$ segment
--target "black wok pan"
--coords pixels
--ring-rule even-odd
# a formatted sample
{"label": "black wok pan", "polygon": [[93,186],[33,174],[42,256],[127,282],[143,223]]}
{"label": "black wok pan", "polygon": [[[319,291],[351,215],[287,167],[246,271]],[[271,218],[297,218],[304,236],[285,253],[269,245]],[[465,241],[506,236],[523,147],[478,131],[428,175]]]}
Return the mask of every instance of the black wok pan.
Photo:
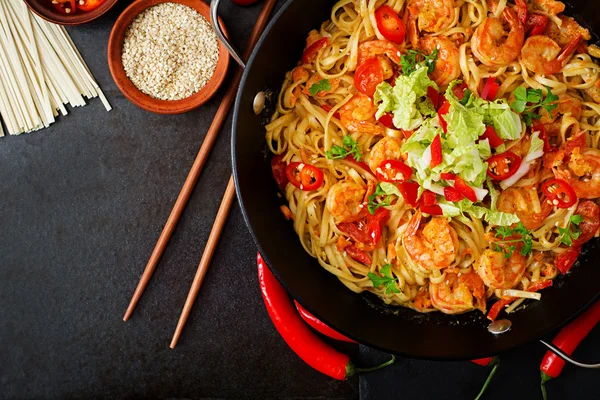
{"label": "black wok pan", "polygon": [[[405,356],[432,359],[475,359],[500,353],[538,339],[571,319],[593,302],[599,294],[600,270],[600,249],[593,243],[585,248],[580,260],[569,276],[557,279],[554,286],[544,291],[542,301],[529,303],[526,309],[509,315],[513,329],[495,337],[487,331],[488,321],[481,313],[475,312],[454,316],[439,313],[421,314],[408,309],[385,306],[371,294],[355,294],[349,290],[304,251],[290,222],[285,220],[279,209],[282,200],[277,196],[278,188],[272,176],[265,142],[264,117],[253,114],[253,100],[259,91],[270,90],[277,94],[287,71],[293,68],[301,57],[307,33],[329,18],[334,1],[316,0],[288,0],[274,17],[256,47],[246,67],[236,101],[233,128],[232,151],[236,189],[246,222],[260,252],[271,269],[292,295],[313,314],[342,333],[368,346]],[[593,1],[578,0],[565,13],[600,29],[600,17]]]}

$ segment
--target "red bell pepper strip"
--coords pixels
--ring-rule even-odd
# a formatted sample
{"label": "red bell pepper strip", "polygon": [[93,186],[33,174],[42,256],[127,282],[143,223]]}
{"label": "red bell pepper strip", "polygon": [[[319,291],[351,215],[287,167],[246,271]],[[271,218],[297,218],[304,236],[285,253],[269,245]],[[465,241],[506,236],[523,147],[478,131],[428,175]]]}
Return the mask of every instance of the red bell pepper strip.
{"label": "red bell pepper strip", "polygon": [[302,64],[308,64],[312,63],[318,52],[320,50],[328,46],[329,44],[329,40],[327,37],[323,37],[307,47],[302,56]]}
{"label": "red bell pepper strip", "polygon": [[499,88],[499,84],[496,81],[494,77],[487,77],[486,81],[481,94],[481,98],[484,100],[492,101],[496,99],[497,93]]}
{"label": "red bell pepper strip", "polygon": [[456,202],[460,201],[465,198],[464,197],[458,190],[453,187],[449,186],[444,188],[444,196],[446,200],[452,202]]}
{"label": "red bell pepper strip", "polygon": [[574,190],[566,181],[559,179],[551,179],[542,183],[542,190],[548,200],[551,204],[560,208],[568,208],[575,204],[578,199]]}
{"label": "red bell pepper strip", "polygon": [[432,103],[435,110],[437,110],[440,104],[440,95],[438,91],[432,86],[428,86],[427,89],[427,94]]}
{"label": "red bell pepper strip", "polygon": [[557,268],[562,274],[566,274],[571,268],[573,266],[579,255],[581,250],[581,246],[576,245],[568,249],[567,251],[556,256],[555,260],[555,264]]}
{"label": "red bell pepper strip", "polygon": [[398,130],[397,129],[393,122],[393,117],[391,113],[387,112],[381,116],[378,120],[381,124],[390,129]]}
{"label": "red bell pepper strip", "polygon": [[356,368],[348,356],[337,351],[326,344],[309,329],[297,312],[286,292],[265,264],[259,253],[257,257],[259,282],[263,299],[268,313],[274,325],[288,346],[304,361],[313,368],[322,373],[339,380],[343,380],[359,372],[367,372],[382,368],[393,363],[395,359],[393,355],[391,360],[378,366],[367,369]]}
{"label": "red bell pepper strip", "polygon": [[430,168],[433,168],[442,163],[443,159],[443,154],[440,134],[437,134],[433,140],[430,146],[431,158],[430,164]]}
{"label": "red bell pepper strip", "polygon": [[443,211],[441,207],[438,204],[430,206],[422,205],[420,206],[420,210],[424,213],[435,216],[438,216],[443,215]]}
{"label": "red bell pepper strip", "polygon": [[419,186],[418,183],[412,182],[402,182],[397,186],[403,197],[406,203],[413,207],[417,207],[417,199]]}
{"label": "red bell pepper strip", "polygon": [[450,104],[451,103],[446,100],[444,100],[438,111],[438,117],[440,124],[441,127],[444,133],[447,133],[447,123],[445,119],[444,120],[444,115],[448,114],[450,108]]}
{"label": "red bell pepper strip", "polygon": [[302,190],[307,191],[318,189],[323,184],[324,174],[319,168],[309,164],[301,162],[292,162],[286,168],[286,175],[290,183],[291,183],[296,187]]}
{"label": "red bell pepper strip", "polygon": [[495,130],[493,126],[487,126],[485,131],[484,132],[479,138],[483,140],[488,139],[490,145],[494,148],[498,147],[504,143],[503,141],[498,135]]}
{"label": "red bell pepper strip", "polygon": [[309,312],[301,305],[294,299],[294,303],[299,314],[306,323],[311,327],[320,333],[326,336],[335,340],[347,342],[352,343],[358,343],[353,340],[341,334],[322,322]]}
{"label": "red bell pepper strip", "polygon": [[458,175],[455,179],[454,188],[459,192],[465,197],[472,202],[477,202],[477,196],[474,190],[459,176]]}
{"label": "red bell pepper strip", "polygon": [[383,228],[390,218],[390,213],[387,209],[383,208],[378,208],[374,214],[367,214],[366,222],[368,235],[372,242],[372,246],[376,246],[380,239]]}
{"label": "red bell pepper strip", "polygon": [[457,175],[452,173],[442,172],[440,175],[441,179],[446,180],[455,180]]}
{"label": "red bell pepper strip", "polygon": [[[554,339],[552,343],[570,356],[580,343],[597,324],[600,320],[600,301],[597,301],[592,307],[572,322],[563,328]],[[560,374],[565,365],[565,361],[548,349],[540,364],[541,378],[541,387],[543,398],[547,398],[545,383],[552,378],[557,378]]]}
{"label": "red bell pepper strip", "polygon": [[375,172],[378,179],[382,181],[395,183],[402,182],[407,180],[411,177],[413,172],[411,168],[407,165],[401,161],[397,160],[384,160],[378,167]]}
{"label": "red bell pepper strip", "polygon": [[435,205],[437,202],[437,194],[428,190],[426,190],[422,193],[421,198],[421,204],[428,207]]}

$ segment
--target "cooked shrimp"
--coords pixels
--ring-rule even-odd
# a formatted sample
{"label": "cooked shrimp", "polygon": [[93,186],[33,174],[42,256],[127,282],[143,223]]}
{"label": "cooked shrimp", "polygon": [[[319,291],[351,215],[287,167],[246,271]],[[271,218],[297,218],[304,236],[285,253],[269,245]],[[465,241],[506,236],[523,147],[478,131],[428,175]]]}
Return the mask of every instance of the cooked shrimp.
{"label": "cooked shrimp", "polygon": [[421,286],[418,291],[416,296],[412,301],[413,306],[419,311],[423,311],[431,308],[431,302],[429,290],[429,286]]}
{"label": "cooked shrimp", "polygon": [[[583,90],[591,97],[591,98],[595,103],[600,104],[600,80],[597,80],[592,87]],[[587,82],[589,81],[589,77],[586,81]]]}
{"label": "cooked shrimp", "polygon": [[346,103],[339,109],[341,123],[351,132],[355,132],[368,133],[374,135],[380,135],[385,132],[384,128],[376,124],[375,115],[377,109],[370,97],[360,93],[357,93]]}
{"label": "cooked shrimp", "polygon": [[552,15],[556,15],[565,11],[565,4],[559,1],[553,0],[531,0],[534,9],[542,11]]}
{"label": "cooked shrimp", "polygon": [[289,108],[294,107],[296,103],[302,92],[300,85],[304,83],[309,79],[309,74],[307,70],[300,65],[292,70],[291,76],[292,78],[292,82],[296,85],[293,89],[290,94],[289,99],[284,99],[284,105]]}
{"label": "cooked shrimp", "polygon": [[409,36],[413,46],[417,47],[418,43],[419,32],[435,33],[440,32],[450,27],[456,16],[455,0],[410,0],[407,7],[409,13],[408,20],[408,26]]}
{"label": "cooked shrimp", "polygon": [[503,17],[508,24],[510,31],[506,31],[500,18],[488,17],[477,29],[473,35],[471,41],[473,53],[482,63],[490,67],[499,67],[506,66],[518,57],[524,42],[524,28],[513,9],[505,8],[503,12]]}
{"label": "cooked shrimp", "polygon": [[[332,79],[328,79],[330,86],[330,90],[322,90],[316,93],[315,97],[320,97],[335,92],[339,86],[340,82],[340,78],[334,78]],[[303,93],[310,96],[310,89],[313,84],[317,84],[324,79],[320,74],[314,73],[306,82],[305,87]]]}
{"label": "cooked shrimp", "polygon": [[512,255],[508,258],[505,257],[505,253],[500,251],[495,251],[491,249],[486,249],[481,256],[477,268],[477,272],[486,285],[495,289],[509,289],[514,287],[518,284],[526,269],[526,264],[524,256],[518,251],[514,251]]}
{"label": "cooked shrimp", "polygon": [[555,174],[557,178],[566,180],[571,186],[579,198],[591,199],[600,197],[600,150],[588,148],[581,149],[577,147],[573,149],[568,165],[568,170],[555,169]]}
{"label": "cooked shrimp", "polygon": [[586,29],[580,26],[573,18],[560,15],[561,22],[562,22],[560,27],[550,19],[544,34],[553,40],[561,47],[567,46],[574,38],[581,36],[583,40],[590,40],[591,38],[590,32]]}
{"label": "cooked shrimp", "polygon": [[459,60],[460,56],[459,50],[451,40],[442,36],[432,36],[424,38],[420,42],[420,47],[428,53],[432,53],[437,47],[438,51],[438,56],[434,71],[430,74],[430,78],[440,87],[445,87],[451,82],[459,77],[461,73],[460,64]]}
{"label": "cooked shrimp", "polygon": [[459,245],[457,233],[450,224],[447,218],[439,217],[433,217],[421,230],[419,227],[422,216],[420,211],[418,210],[409,222],[406,234],[403,238],[403,245],[410,257],[422,267],[428,269],[441,269],[450,266],[455,259],[457,254]]}
{"label": "cooked shrimp", "polygon": [[381,164],[385,160],[398,160],[401,156],[400,145],[397,140],[391,137],[386,136],[376,143],[372,148],[368,156],[369,156],[368,164],[371,170],[371,171],[375,171]]}
{"label": "cooked shrimp", "polygon": [[480,277],[473,272],[462,274],[450,273],[446,272],[446,280],[440,283],[430,283],[429,288],[432,306],[447,314],[455,314],[467,312],[477,308],[484,312],[486,308],[485,300],[486,294],[484,283]]}
{"label": "cooked shrimp", "polygon": [[548,202],[542,201],[541,203],[536,189],[532,187],[527,188],[523,187],[512,187],[503,191],[499,196],[497,206],[498,210],[507,213],[516,214],[526,228],[531,230],[539,227],[554,208]]}
{"label": "cooked shrimp", "polygon": [[543,35],[536,35],[528,38],[521,50],[521,58],[526,67],[537,74],[544,75],[550,75],[559,73],[573,55],[582,37],[580,36],[575,37],[562,51],[559,45],[553,40],[547,36]]}
{"label": "cooked shrimp", "polygon": [[372,40],[365,42],[361,43],[358,48],[358,56],[357,65],[361,64],[366,60],[377,56],[381,56],[385,55],[397,65],[400,61],[401,54],[399,48],[393,43],[386,40]]}
{"label": "cooked shrimp", "polygon": [[560,134],[562,116],[569,114],[572,117],[578,120],[581,116],[582,110],[582,105],[580,100],[567,94],[560,94],[558,100],[553,103],[557,106],[551,113],[547,112],[544,108],[539,109],[541,117],[538,121],[544,124],[547,133],[551,136]]}
{"label": "cooked shrimp", "polygon": [[365,212],[363,205],[363,199],[367,190],[363,186],[357,183],[349,181],[339,181],[330,188],[326,200],[326,207],[337,223],[342,222],[352,222],[364,217]]}

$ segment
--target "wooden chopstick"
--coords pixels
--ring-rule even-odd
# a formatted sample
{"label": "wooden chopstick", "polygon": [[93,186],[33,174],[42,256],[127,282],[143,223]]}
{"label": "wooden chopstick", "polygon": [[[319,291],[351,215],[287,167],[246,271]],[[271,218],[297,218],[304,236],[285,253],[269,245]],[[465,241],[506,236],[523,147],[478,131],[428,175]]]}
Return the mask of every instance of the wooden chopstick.
{"label": "wooden chopstick", "polygon": [[[217,111],[200,149],[165,225],[142,275],[123,318],[124,322],[129,319],[139,301],[151,278],[179,220],[193,190],[216,139],[220,131],[237,93],[243,71],[239,66]],[[248,46],[244,54],[244,59],[248,59],[253,49],[268,21],[276,0],[266,0],[248,42]]]}
{"label": "wooden chopstick", "polygon": [[200,262],[177,325],[174,335],[170,344],[170,348],[174,348],[178,341],[182,331],[186,323],[203,281],[213,256],[229,213],[235,196],[235,188],[233,176],[231,176],[216,217]]}

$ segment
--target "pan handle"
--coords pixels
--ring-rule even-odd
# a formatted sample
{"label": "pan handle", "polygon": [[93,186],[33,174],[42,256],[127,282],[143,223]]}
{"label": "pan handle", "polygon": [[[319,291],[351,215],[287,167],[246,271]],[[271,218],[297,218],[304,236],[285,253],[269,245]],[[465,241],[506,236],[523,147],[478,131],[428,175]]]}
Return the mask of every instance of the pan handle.
{"label": "pan handle", "polygon": [[218,7],[221,0],[212,0],[210,6],[210,21],[213,28],[217,36],[220,41],[227,49],[230,54],[239,65],[243,68],[245,68],[245,64],[237,51],[229,41],[224,34],[218,22]]}
{"label": "pan handle", "polygon": [[551,344],[548,343],[542,340],[539,341],[544,345],[551,351],[565,361],[579,367],[592,369],[596,369],[600,368],[600,364],[589,364],[580,362],[574,359],[565,353],[560,349]]}

